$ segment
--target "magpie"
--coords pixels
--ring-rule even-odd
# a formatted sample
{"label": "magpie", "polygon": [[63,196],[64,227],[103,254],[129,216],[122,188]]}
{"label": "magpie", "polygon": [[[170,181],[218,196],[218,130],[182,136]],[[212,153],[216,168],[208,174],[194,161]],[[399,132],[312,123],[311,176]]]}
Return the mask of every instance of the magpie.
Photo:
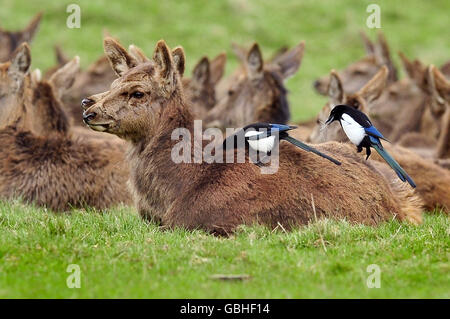
{"label": "magpie", "polygon": [[[264,153],[270,156],[271,152],[277,143],[281,140],[285,140],[306,151],[312,152],[331,161],[337,165],[341,165],[340,162],[325,154],[305,144],[290,136],[287,131],[297,128],[296,126],[292,126],[280,124],[260,123],[255,123],[246,126],[240,129],[233,134],[227,137],[223,142],[223,148],[226,149],[227,144],[232,143],[233,148],[237,148],[236,141],[239,141],[239,137],[243,138],[247,147],[248,146],[258,152]],[[276,139],[277,133],[279,141]],[[259,165],[259,162],[255,164]],[[232,140],[232,142],[228,141]]]}
{"label": "magpie", "polygon": [[381,139],[388,141],[373,125],[367,116],[362,112],[352,107],[345,105],[337,105],[332,110],[329,117],[324,125],[328,125],[335,121],[339,121],[340,125],[351,142],[357,146],[357,152],[362,152],[364,147],[366,150],[366,161],[371,154],[371,147],[375,149],[379,154],[396,173],[403,182],[408,182],[414,189],[416,185],[409,175],[404,170],[383,147],[380,140]]}

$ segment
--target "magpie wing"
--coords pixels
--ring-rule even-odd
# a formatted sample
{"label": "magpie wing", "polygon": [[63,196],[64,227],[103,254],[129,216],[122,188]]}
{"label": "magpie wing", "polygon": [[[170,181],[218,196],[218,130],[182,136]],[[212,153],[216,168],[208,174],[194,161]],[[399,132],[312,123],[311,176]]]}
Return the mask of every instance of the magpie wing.
{"label": "magpie wing", "polygon": [[389,142],[373,125],[372,126],[365,128],[364,129],[367,135],[377,138],[379,138],[385,140]]}
{"label": "magpie wing", "polygon": [[[244,146],[245,146],[245,132],[243,129],[239,129],[232,134],[226,138],[224,140],[222,146],[223,149],[229,149],[238,148]],[[238,143],[239,140],[244,141],[244,145],[239,145],[242,143]]]}

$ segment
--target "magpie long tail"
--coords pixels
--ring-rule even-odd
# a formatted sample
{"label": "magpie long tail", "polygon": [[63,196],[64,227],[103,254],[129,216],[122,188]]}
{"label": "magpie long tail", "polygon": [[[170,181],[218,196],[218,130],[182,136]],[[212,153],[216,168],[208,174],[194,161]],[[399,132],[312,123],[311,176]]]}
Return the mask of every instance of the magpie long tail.
{"label": "magpie long tail", "polygon": [[383,147],[376,144],[372,144],[372,146],[379,154],[388,164],[397,174],[400,179],[404,182],[408,182],[413,188],[417,188],[415,183],[412,179],[396,161],[385,151]]}
{"label": "magpie long tail", "polygon": [[305,144],[290,136],[287,136],[283,138],[285,139],[285,140],[302,149],[316,154],[324,158],[325,158],[334,163],[337,165],[341,165],[341,162],[340,162],[329,156]]}

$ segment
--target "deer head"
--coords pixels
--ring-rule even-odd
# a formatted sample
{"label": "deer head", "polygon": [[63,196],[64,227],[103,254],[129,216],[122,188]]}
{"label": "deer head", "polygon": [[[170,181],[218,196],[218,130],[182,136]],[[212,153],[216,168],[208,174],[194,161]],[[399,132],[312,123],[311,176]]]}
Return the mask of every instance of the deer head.
{"label": "deer head", "polygon": [[145,63],[140,63],[121,46],[118,42],[111,38],[105,38],[104,43],[105,52],[113,69],[119,77],[112,83],[109,91],[92,96],[84,100],[84,110],[83,117],[85,122],[93,130],[110,133],[131,141],[138,141],[156,132],[161,123],[162,114],[166,111],[165,105],[182,95],[181,77],[184,70],[184,52],[180,47],[171,52],[163,39],[157,43],[152,60]]}
{"label": "deer head", "polygon": [[211,126],[217,126],[222,128],[229,127],[241,127],[253,122],[262,122],[285,123],[290,119],[290,113],[287,98],[287,91],[284,86],[283,81],[296,73],[299,67],[303,56],[304,48],[304,41],[292,49],[277,56],[276,60],[268,64],[264,63],[260,49],[258,45],[254,44],[247,53],[244,62],[244,71],[233,77],[233,81],[228,88],[227,92],[219,99],[217,105],[207,114],[206,121]]}
{"label": "deer head", "polygon": [[[344,69],[337,72],[341,80],[345,93],[355,93],[362,87],[379,71],[382,66],[386,66],[388,69],[388,84],[394,83],[397,79],[397,71],[391,59],[389,47],[383,34],[379,33],[377,43],[373,43],[364,33],[361,33],[367,56],[349,65]],[[329,93],[327,92],[330,80],[330,76],[324,76],[314,82],[314,87],[319,94],[326,95]]]}
{"label": "deer head", "polygon": [[210,61],[208,57],[204,57],[197,63],[192,72],[192,78],[183,78],[183,84],[186,94],[192,103],[194,113],[196,117],[201,119],[206,115],[208,111],[212,109],[216,103],[216,98],[215,89],[217,84],[223,76],[225,68],[226,56],[223,52]]}
{"label": "deer head", "polygon": [[24,115],[25,109],[24,97],[26,88],[30,84],[29,71],[31,63],[31,57],[29,45],[23,42],[17,49],[13,55],[11,61],[0,64],[0,128],[13,124],[20,126],[27,126],[26,120]]}
{"label": "deer head", "polygon": [[62,96],[71,88],[79,71],[79,57],[75,57],[57,70],[48,80],[41,80],[32,76],[32,81],[31,88],[28,92],[30,99],[28,99],[26,111],[31,118],[31,125],[30,130],[34,133],[41,136],[45,136],[56,133],[66,134],[69,130],[70,126],[69,118],[61,101]]}
{"label": "deer head", "polygon": [[13,52],[23,43],[26,42],[30,43],[39,27],[40,22],[42,17],[42,13],[38,13],[30,22],[27,27],[20,31],[15,31],[13,32],[4,30],[0,28],[0,62],[8,61],[12,56]]}

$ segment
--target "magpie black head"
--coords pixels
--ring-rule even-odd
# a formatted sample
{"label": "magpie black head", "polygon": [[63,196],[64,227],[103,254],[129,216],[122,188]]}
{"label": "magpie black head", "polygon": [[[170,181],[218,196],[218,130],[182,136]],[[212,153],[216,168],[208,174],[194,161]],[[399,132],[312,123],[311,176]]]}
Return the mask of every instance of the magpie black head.
{"label": "magpie black head", "polygon": [[370,121],[366,115],[362,112],[358,110],[353,107],[346,105],[342,104],[334,107],[331,112],[329,117],[325,123],[325,125],[331,124],[333,121],[340,120],[343,114],[347,114],[349,115],[364,127],[370,126],[372,125]]}

